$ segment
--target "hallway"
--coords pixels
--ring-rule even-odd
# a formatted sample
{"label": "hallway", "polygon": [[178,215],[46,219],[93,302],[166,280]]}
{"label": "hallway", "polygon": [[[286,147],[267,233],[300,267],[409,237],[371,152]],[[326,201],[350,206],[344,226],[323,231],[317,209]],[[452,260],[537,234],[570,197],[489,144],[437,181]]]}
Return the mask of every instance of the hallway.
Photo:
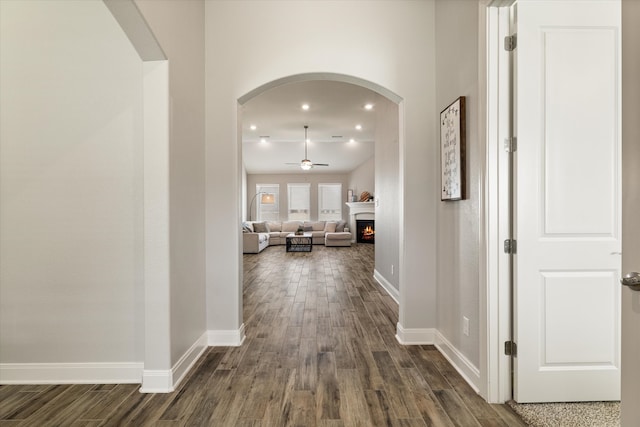
{"label": "hallway", "polygon": [[351,248],[327,248],[317,244],[311,253],[286,253],[283,246],[269,247],[259,255],[244,255],[244,309],[247,338],[242,347],[210,348],[177,391],[167,394],[139,394],[137,385],[0,386],[0,425],[63,425],[86,426],[110,425],[259,426],[525,426],[506,405],[488,405],[476,394],[433,346],[400,346],[394,337],[398,306],[373,280],[374,245],[360,244]]}

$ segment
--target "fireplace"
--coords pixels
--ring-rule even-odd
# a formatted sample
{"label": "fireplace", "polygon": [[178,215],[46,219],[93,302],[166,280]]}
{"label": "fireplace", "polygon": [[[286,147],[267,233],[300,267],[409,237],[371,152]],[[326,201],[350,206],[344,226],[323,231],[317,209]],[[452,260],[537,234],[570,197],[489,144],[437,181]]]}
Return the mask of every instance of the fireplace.
{"label": "fireplace", "polygon": [[358,243],[375,243],[375,220],[356,220],[356,224],[357,240]]}

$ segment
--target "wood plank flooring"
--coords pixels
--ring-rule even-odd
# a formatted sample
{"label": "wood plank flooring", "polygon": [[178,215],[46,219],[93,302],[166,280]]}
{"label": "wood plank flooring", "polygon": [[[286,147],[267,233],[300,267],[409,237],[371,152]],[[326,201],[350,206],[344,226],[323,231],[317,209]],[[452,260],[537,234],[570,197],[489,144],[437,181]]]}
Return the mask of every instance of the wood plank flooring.
{"label": "wood plank flooring", "polygon": [[489,405],[478,396],[433,346],[400,346],[394,338],[399,306],[373,280],[374,245],[361,244],[350,248],[328,248],[316,245],[311,253],[285,253],[284,246],[270,247],[258,255],[244,255],[244,311],[247,339],[242,347],[216,347],[208,349],[176,391],[168,394],[140,394],[138,385],[32,385],[0,387],[0,426],[247,426],[302,426],[337,427],[360,426],[526,426],[507,405]]}

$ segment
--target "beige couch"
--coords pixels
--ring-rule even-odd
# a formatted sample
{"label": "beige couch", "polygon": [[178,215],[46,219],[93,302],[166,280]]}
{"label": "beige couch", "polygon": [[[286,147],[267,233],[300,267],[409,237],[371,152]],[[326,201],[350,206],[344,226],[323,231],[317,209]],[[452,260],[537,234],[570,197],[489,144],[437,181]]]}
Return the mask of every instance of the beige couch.
{"label": "beige couch", "polygon": [[[281,245],[286,245],[286,236],[297,231],[300,226],[306,232],[312,234],[312,244],[317,245],[322,244],[326,244],[326,239],[328,235],[330,243],[326,246],[350,246],[351,242],[351,233],[345,229],[346,222],[344,221],[275,221],[259,222],[243,222],[243,253],[259,253],[268,246]],[[339,245],[331,244],[337,240],[341,240]]]}

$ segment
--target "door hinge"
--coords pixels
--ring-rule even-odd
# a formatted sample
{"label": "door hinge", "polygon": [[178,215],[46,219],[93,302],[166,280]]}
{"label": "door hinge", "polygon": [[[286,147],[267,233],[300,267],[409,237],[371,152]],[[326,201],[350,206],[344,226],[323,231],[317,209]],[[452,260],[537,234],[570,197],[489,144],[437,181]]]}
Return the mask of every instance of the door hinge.
{"label": "door hinge", "polygon": [[509,254],[515,254],[516,252],[516,248],[517,244],[516,240],[512,239],[506,239],[504,242],[504,253]]}
{"label": "door hinge", "polygon": [[504,143],[504,150],[509,153],[515,152],[517,149],[517,138],[515,137],[508,137],[510,138],[505,138]]}
{"label": "door hinge", "polygon": [[517,356],[517,346],[515,342],[513,341],[506,341],[505,344],[504,349],[505,355],[510,356]]}
{"label": "door hinge", "polygon": [[516,34],[514,34],[510,36],[506,36],[504,39],[504,49],[507,51],[512,51],[516,48],[517,44],[517,38]]}

